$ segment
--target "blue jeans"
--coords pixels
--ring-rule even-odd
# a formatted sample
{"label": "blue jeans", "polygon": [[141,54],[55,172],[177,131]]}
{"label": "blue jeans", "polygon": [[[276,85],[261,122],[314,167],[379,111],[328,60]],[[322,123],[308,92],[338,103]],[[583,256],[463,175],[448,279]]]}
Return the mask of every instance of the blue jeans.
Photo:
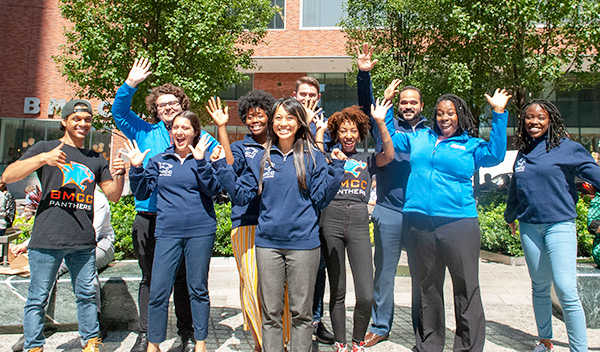
{"label": "blue jeans", "polygon": [[208,278],[209,266],[213,248],[215,235],[185,238],[156,238],[156,243],[154,254],[148,311],[148,320],[153,323],[148,325],[148,340],[152,343],[162,343],[166,338],[169,300],[182,259],[185,258],[188,291],[189,291],[194,331],[194,336],[199,342],[207,339],[210,310],[210,302],[208,288]]}
{"label": "blue jeans", "polygon": [[[402,247],[404,243],[403,234],[403,213],[379,205],[375,205],[371,218],[374,224],[374,240],[375,244],[374,261],[375,268],[374,283],[374,302],[372,310],[372,323],[370,328],[371,332],[381,336],[388,335],[391,330],[394,314],[394,285],[397,267],[401,254]],[[412,296],[412,310],[413,330],[418,322],[419,307],[417,291],[415,286]],[[413,257],[409,245],[407,251],[411,275],[413,279],[416,266],[411,264]]]}
{"label": "blue jeans", "polygon": [[43,346],[45,342],[43,331],[45,312],[50,293],[56,281],[58,270],[64,257],[70,273],[74,293],[76,297],[78,325],[82,346],[90,339],[98,336],[99,326],[97,316],[96,291],[94,285],[94,281],[96,277],[95,256],[95,248],[81,250],[29,249],[30,281],[27,301],[24,308],[24,319],[23,324],[25,340],[24,350]]}
{"label": "blue jeans", "polygon": [[535,224],[520,222],[520,232],[523,250],[532,282],[532,298],[539,338],[544,339],[552,339],[552,308],[550,292],[552,283],[554,283],[556,293],[562,308],[564,319],[566,324],[571,351],[587,351],[586,321],[583,309],[577,292],[576,273],[576,262],[577,246],[575,222],[571,221],[552,223]]}

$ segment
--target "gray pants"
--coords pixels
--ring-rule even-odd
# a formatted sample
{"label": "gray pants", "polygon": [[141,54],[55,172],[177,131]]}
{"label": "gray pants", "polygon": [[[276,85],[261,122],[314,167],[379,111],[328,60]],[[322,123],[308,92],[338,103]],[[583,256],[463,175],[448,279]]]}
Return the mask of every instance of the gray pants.
{"label": "gray pants", "polygon": [[312,308],[314,288],[320,257],[320,248],[304,250],[275,249],[256,247],[256,253],[260,298],[261,296],[263,351],[268,352],[283,352],[284,348],[282,319],[284,306],[285,283],[288,287],[290,316],[292,325],[290,344],[287,351],[296,352],[310,352],[312,347]]}

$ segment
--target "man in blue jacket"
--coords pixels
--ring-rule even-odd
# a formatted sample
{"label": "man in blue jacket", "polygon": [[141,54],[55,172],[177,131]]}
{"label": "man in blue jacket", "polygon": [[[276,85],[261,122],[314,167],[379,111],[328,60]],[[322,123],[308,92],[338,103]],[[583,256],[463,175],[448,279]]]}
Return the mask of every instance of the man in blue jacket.
{"label": "man in blue jacket", "polygon": [[[409,246],[402,233],[403,225],[403,208],[407,181],[410,172],[409,159],[410,155],[396,152],[394,160],[389,164],[379,169],[377,175],[377,201],[372,214],[372,220],[374,224],[374,236],[375,246],[374,261],[375,267],[374,290],[374,302],[372,312],[372,323],[369,331],[365,337],[366,346],[370,347],[389,338],[394,315],[394,283],[397,267],[403,245],[407,250],[411,275],[414,279],[414,273]],[[421,114],[424,105],[419,89],[408,85],[400,91],[400,98],[398,106],[398,119],[385,121],[391,134],[393,130],[405,133],[411,133],[424,128],[426,120]],[[359,70],[357,77],[358,101],[364,112],[370,117],[370,106],[375,103],[372,91],[370,72],[378,60],[372,60],[373,49],[364,43],[362,52],[358,52],[357,63]],[[371,116],[371,134],[375,140],[376,153],[383,149],[379,133],[376,129],[377,125]],[[418,299],[413,290],[412,301],[412,319],[414,328],[418,318]],[[400,83],[399,79],[394,81],[386,91],[385,98],[391,100],[397,92],[396,88]]]}
{"label": "man in blue jacket", "polygon": [[[150,123],[144,120],[131,110],[131,102],[138,85],[151,75],[149,59],[145,58],[135,61],[124,84],[118,89],[112,108],[112,113],[115,124],[124,134],[127,138],[137,141],[140,150],[150,149],[143,162],[143,167],[147,165],[149,159],[162,152],[172,145],[170,134],[170,129],[173,118],[178,112],[190,109],[190,100],[182,88],[169,84],[153,88],[145,100],[148,112],[155,123]],[[138,296],[139,312],[139,336],[130,352],[145,352],[147,348],[148,311],[149,293],[155,242],[154,234],[156,222],[157,205],[157,197],[154,193],[149,199],[143,200],[134,199],[137,213],[132,228],[132,237],[134,249],[142,274]],[[182,261],[174,287],[174,301],[178,332],[182,341],[182,351],[187,352],[194,351],[195,345],[193,323],[187,286],[185,266]],[[212,136],[209,154],[218,143]],[[202,136],[207,133],[201,131]]]}

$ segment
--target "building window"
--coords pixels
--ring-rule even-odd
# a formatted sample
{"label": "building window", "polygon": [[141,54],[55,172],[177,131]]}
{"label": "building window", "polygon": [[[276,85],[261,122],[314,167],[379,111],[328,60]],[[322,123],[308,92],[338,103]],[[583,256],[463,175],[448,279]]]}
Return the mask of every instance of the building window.
{"label": "building window", "polygon": [[247,79],[240,83],[236,84],[230,84],[224,91],[220,92],[218,96],[223,100],[238,100],[242,96],[252,90],[254,85],[253,74],[246,74]]}
{"label": "building window", "polygon": [[271,4],[277,9],[277,12],[270,21],[268,25],[269,30],[270,29],[285,29],[285,0],[271,0]]}
{"label": "building window", "polygon": [[303,28],[316,28],[331,27],[335,28],[343,16],[342,0],[302,0],[302,20],[301,18]]}

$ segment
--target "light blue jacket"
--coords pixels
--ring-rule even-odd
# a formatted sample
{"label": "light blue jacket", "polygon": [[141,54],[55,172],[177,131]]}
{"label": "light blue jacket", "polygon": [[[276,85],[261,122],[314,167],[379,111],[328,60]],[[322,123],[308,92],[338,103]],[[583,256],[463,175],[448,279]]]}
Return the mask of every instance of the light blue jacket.
{"label": "light blue jacket", "polygon": [[427,128],[411,133],[404,133],[394,132],[392,138],[396,151],[402,153],[410,153],[410,160],[411,172],[408,180],[406,200],[404,206],[403,212],[415,212],[431,216],[458,218],[477,218],[476,202],[473,195],[472,176],[479,167],[488,167],[496,165],[503,161],[506,152],[507,140],[506,132],[508,112],[500,114],[493,112],[492,129],[489,143],[479,138],[470,137],[466,132],[459,136],[455,136],[436,143],[438,136],[432,129]]}

